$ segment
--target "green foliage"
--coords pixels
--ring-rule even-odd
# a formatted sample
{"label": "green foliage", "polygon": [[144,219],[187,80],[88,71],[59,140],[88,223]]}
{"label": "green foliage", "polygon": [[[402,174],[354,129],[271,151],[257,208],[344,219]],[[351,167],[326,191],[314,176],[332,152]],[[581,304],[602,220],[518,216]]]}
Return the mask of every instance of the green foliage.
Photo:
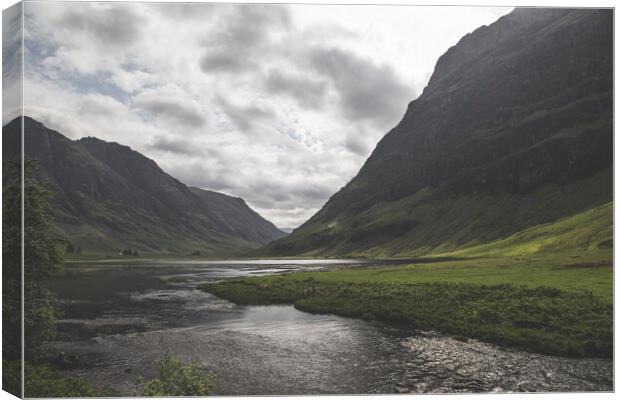
{"label": "green foliage", "polygon": [[[2,390],[12,394],[17,397],[22,397],[22,390],[21,383],[22,385],[21,374],[21,361],[9,360],[5,358],[2,362]],[[3,326],[3,332],[5,329]]]}
{"label": "green foliage", "polygon": [[[34,365],[30,363],[25,363],[25,396],[33,398],[38,397],[104,397],[119,396],[119,393],[107,387],[101,391],[97,391],[85,380],[78,377],[66,376],[57,370],[50,366],[44,365]],[[3,382],[5,389],[15,387],[21,384],[21,363],[18,361],[3,361]]]}
{"label": "green foliage", "polygon": [[[36,162],[28,159],[24,164],[24,195],[23,199],[24,223],[24,333],[26,358],[31,359],[37,356],[42,342],[52,338],[55,332],[55,322],[58,316],[58,310],[54,307],[52,294],[44,288],[44,281],[59,268],[62,253],[52,238],[52,225],[47,211],[48,201],[51,193],[38,184],[34,177],[36,170]],[[3,313],[5,326],[11,327],[5,337],[6,345],[2,347],[5,358],[14,359],[20,356],[20,339],[15,333],[19,332],[21,320],[19,299],[21,295],[21,213],[22,209],[21,164],[14,162],[9,166],[10,172],[3,188],[3,233],[4,237],[3,248],[5,285],[3,289]]]}
{"label": "green foliage", "polygon": [[55,334],[55,325],[59,312],[53,303],[53,294],[45,288],[45,282],[52,274],[58,270],[62,259],[62,253],[57,244],[53,239],[53,225],[47,212],[48,201],[52,194],[37,183],[34,177],[36,170],[35,161],[26,161],[24,177],[24,279],[25,285],[24,296],[24,331],[25,353],[28,360],[39,355],[41,342],[52,338]]}
{"label": "green foliage", "polygon": [[77,377],[65,376],[63,374],[51,367],[42,365],[34,365],[26,364],[25,387],[27,397],[94,397],[97,393],[88,382],[83,379]]}
{"label": "green foliage", "polygon": [[[21,294],[22,290],[21,283],[21,180],[21,169],[18,163],[12,162],[7,170],[3,187],[2,224],[3,238],[2,242],[3,258],[2,272],[3,278],[2,302],[3,314],[3,360],[21,358]],[[3,377],[8,380],[4,372]]]}
{"label": "green foliage", "polygon": [[146,381],[141,377],[136,382],[137,389],[136,394],[138,396],[157,397],[164,396],[206,396],[211,394],[214,385],[215,375],[202,366],[197,359],[187,364],[173,358],[168,351],[162,360],[158,362],[158,377],[154,379]]}
{"label": "green foliage", "polygon": [[138,256],[138,254],[139,254],[137,250],[134,250],[125,248],[120,251],[120,254],[127,256],[127,255],[134,256]]}

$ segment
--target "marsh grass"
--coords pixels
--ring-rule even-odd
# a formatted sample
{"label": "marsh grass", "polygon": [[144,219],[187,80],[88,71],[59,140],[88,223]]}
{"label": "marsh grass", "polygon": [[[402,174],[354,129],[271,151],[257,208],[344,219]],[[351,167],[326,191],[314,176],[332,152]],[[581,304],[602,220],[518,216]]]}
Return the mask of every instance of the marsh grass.
{"label": "marsh grass", "polygon": [[[341,269],[331,271],[294,273],[282,275],[229,280],[203,285],[202,289],[240,304],[293,304],[300,310],[316,313],[325,313],[408,324],[414,329],[434,330],[460,337],[475,338],[504,346],[547,354],[582,357],[586,356],[611,357],[613,345],[613,320],[611,251],[589,251],[524,257],[499,257],[382,267]],[[577,263],[597,267],[587,268],[572,268]]]}

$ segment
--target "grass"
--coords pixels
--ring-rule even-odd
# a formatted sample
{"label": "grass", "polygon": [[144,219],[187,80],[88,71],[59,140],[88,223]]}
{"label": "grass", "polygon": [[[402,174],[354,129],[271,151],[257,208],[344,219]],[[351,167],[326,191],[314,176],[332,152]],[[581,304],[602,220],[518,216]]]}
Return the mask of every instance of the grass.
{"label": "grass", "polygon": [[[336,283],[394,283],[413,284],[439,282],[495,285],[500,284],[510,284],[529,287],[548,286],[567,291],[578,292],[587,291],[607,302],[612,301],[612,254],[610,250],[599,250],[588,252],[571,252],[548,255],[534,255],[527,257],[511,257],[475,258],[462,260],[412,264],[374,268],[357,268],[318,272],[302,272],[287,274],[282,277],[265,276],[248,279],[246,282],[267,283],[275,279],[303,282],[310,278],[319,283],[331,284]],[[589,268],[572,268],[575,263],[595,263],[596,266]]]}
{"label": "grass", "polygon": [[613,272],[612,225],[613,203],[607,204],[549,223],[534,226],[502,239],[455,250],[433,254],[435,262],[414,262],[406,265],[379,267],[339,269],[315,272],[299,272],[282,275],[235,279],[203,285],[202,289],[241,304],[293,304],[300,310],[410,324],[414,328],[435,330],[454,335],[479,339],[505,346],[554,355],[611,357],[613,348]]}
{"label": "grass", "polygon": [[[203,285],[202,289],[240,304],[293,304],[300,310],[317,313],[326,313],[409,324],[414,328],[435,330],[454,335],[475,338],[490,342],[536,352],[559,355],[611,357],[613,345],[611,271],[608,255],[597,254],[594,261],[575,263],[570,257],[557,264],[560,258],[531,260],[485,259],[439,263],[442,265],[418,264],[385,268],[352,269],[236,279]],[[516,265],[505,265],[514,260]]]}
{"label": "grass", "polygon": [[581,213],[548,223],[537,225],[503,239],[486,244],[477,245],[444,254],[451,256],[486,255],[504,255],[511,256],[536,253],[551,253],[568,249],[596,250],[602,248],[611,248],[613,235],[613,202],[609,202]]}

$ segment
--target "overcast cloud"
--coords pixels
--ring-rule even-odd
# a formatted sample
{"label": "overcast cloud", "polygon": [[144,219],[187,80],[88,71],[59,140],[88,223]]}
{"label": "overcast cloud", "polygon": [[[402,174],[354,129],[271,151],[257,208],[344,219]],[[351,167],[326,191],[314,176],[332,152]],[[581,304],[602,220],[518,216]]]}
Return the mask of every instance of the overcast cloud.
{"label": "overcast cloud", "polygon": [[[30,2],[25,5],[25,113],[71,137],[93,136],[126,144],[156,161],[164,170],[189,185],[219,191],[244,198],[250,206],[280,227],[296,227],[305,221],[355,175],[380,138],[399,122],[409,102],[423,92],[438,57],[467,33],[484,24],[491,23],[511,9],[476,7],[252,5],[206,4]],[[5,112],[3,124],[13,117]]]}

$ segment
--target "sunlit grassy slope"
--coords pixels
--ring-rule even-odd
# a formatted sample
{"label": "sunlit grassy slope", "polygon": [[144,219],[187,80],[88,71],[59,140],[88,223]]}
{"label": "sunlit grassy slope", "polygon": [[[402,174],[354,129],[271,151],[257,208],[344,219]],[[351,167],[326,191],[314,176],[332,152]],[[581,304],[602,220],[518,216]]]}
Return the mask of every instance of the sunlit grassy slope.
{"label": "sunlit grassy slope", "polygon": [[613,244],[613,201],[592,209],[549,223],[537,225],[503,239],[480,245],[475,245],[459,250],[443,253],[447,255],[460,256],[482,255],[486,256],[497,255],[513,256],[517,255],[543,253],[554,253],[564,251],[581,251],[611,248]]}
{"label": "sunlit grassy slope", "polygon": [[596,247],[611,239],[612,210],[611,169],[607,169],[591,177],[563,185],[548,185],[526,195],[516,194],[483,194],[451,195],[440,188],[428,188],[396,201],[382,202],[360,213],[344,214],[325,220],[315,218],[288,237],[278,240],[261,250],[265,256],[282,255],[377,257],[413,257],[465,251],[469,254],[501,251],[505,253],[511,250],[532,252],[522,246],[535,246],[541,250],[557,250],[585,246]]}

